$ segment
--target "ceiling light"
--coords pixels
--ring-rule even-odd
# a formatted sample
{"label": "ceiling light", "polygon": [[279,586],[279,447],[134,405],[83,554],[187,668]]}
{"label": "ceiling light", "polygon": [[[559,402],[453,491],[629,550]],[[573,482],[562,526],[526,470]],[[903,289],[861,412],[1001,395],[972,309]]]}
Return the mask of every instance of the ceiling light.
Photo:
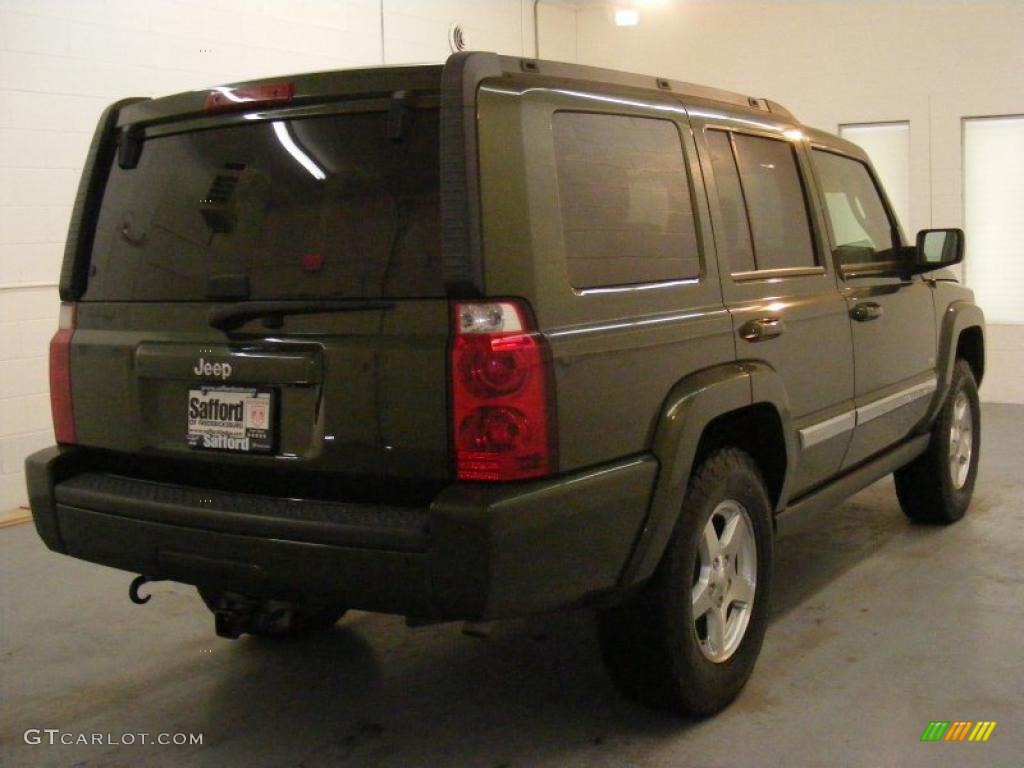
{"label": "ceiling light", "polygon": [[616,25],[621,27],[632,26],[637,26],[639,23],[639,12],[634,9],[616,9],[614,15]]}

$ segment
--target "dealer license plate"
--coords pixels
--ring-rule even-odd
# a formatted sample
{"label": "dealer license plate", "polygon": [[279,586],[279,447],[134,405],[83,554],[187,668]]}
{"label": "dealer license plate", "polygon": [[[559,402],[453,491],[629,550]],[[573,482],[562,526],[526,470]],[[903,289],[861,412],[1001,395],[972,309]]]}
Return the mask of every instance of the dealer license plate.
{"label": "dealer license plate", "polygon": [[187,441],[190,448],[244,452],[269,452],[273,450],[273,392],[250,389],[208,387],[188,390],[187,420],[188,424]]}

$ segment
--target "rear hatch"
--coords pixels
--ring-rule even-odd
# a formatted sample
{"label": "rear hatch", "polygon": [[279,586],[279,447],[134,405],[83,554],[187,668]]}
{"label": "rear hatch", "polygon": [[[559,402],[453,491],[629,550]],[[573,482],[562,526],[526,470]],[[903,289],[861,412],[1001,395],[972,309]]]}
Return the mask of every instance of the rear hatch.
{"label": "rear hatch", "polygon": [[77,444],[125,456],[144,473],[190,473],[221,485],[260,486],[279,476],[282,490],[327,493],[333,480],[349,480],[367,492],[425,492],[450,478],[446,355],[451,323],[442,266],[439,190],[439,66],[370,72],[330,73],[141,102],[123,108],[112,131],[117,150],[98,154],[92,180],[100,179],[101,194],[76,224],[88,237],[64,271],[78,275],[77,316],[69,360]]}

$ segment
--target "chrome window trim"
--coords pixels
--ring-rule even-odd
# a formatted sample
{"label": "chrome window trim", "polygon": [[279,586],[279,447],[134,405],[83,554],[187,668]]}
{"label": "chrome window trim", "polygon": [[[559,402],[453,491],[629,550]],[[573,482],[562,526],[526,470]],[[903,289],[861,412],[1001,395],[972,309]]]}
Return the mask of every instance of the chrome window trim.
{"label": "chrome window trim", "polygon": [[736,282],[743,282],[793,277],[815,276],[827,274],[824,266],[817,265],[808,267],[788,267],[769,269],[732,272],[731,277]]}
{"label": "chrome window trim", "polygon": [[682,278],[663,281],[593,287],[589,288],[573,288],[573,292],[579,296],[614,293],[624,293],[669,288],[681,286],[697,285],[702,282],[702,277],[693,277],[691,278]]}

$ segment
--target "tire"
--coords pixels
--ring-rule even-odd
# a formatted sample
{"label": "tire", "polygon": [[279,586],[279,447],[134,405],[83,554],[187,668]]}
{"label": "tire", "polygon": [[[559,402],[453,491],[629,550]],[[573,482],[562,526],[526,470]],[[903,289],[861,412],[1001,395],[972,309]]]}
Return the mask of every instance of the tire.
{"label": "tire", "polygon": [[912,462],[894,473],[896,490],[901,507],[908,518],[916,522],[932,524],[948,524],[961,520],[969,506],[975,484],[980,453],[981,421],[977,386],[972,369],[966,361],[957,359],[948,396],[935,420],[928,449]]}
{"label": "tire", "polygon": [[[598,613],[598,632],[603,659],[613,682],[626,696],[648,706],[703,718],[721,711],[737,696],[752,672],[761,647],[767,624],[772,568],[772,510],[757,464],[746,453],[728,447],[709,456],[691,477],[679,520],[654,577],[625,603]],[[714,560],[716,546],[724,539],[725,526],[732,526],[729,551],[719,551],[718,566]],[[718,613],[716,595],[723,598],[724,613]],[[725,627],[720,643],[715,627]],[[693,614],[709,605],[705,613]]]}
{"label": "tire", "polygon": [[[301,637],[331,629],[346,613],[348,609],[334,605],[300,606],[267,602],[259,603],[248,601],[255,619],[247,624],[244,631],[254,636],[270,638],[286,638]],[[238,601],[237,596],[229,595],[202,587],[197,587],[200,596],[210,611],[216,613],[221,607]]]}

